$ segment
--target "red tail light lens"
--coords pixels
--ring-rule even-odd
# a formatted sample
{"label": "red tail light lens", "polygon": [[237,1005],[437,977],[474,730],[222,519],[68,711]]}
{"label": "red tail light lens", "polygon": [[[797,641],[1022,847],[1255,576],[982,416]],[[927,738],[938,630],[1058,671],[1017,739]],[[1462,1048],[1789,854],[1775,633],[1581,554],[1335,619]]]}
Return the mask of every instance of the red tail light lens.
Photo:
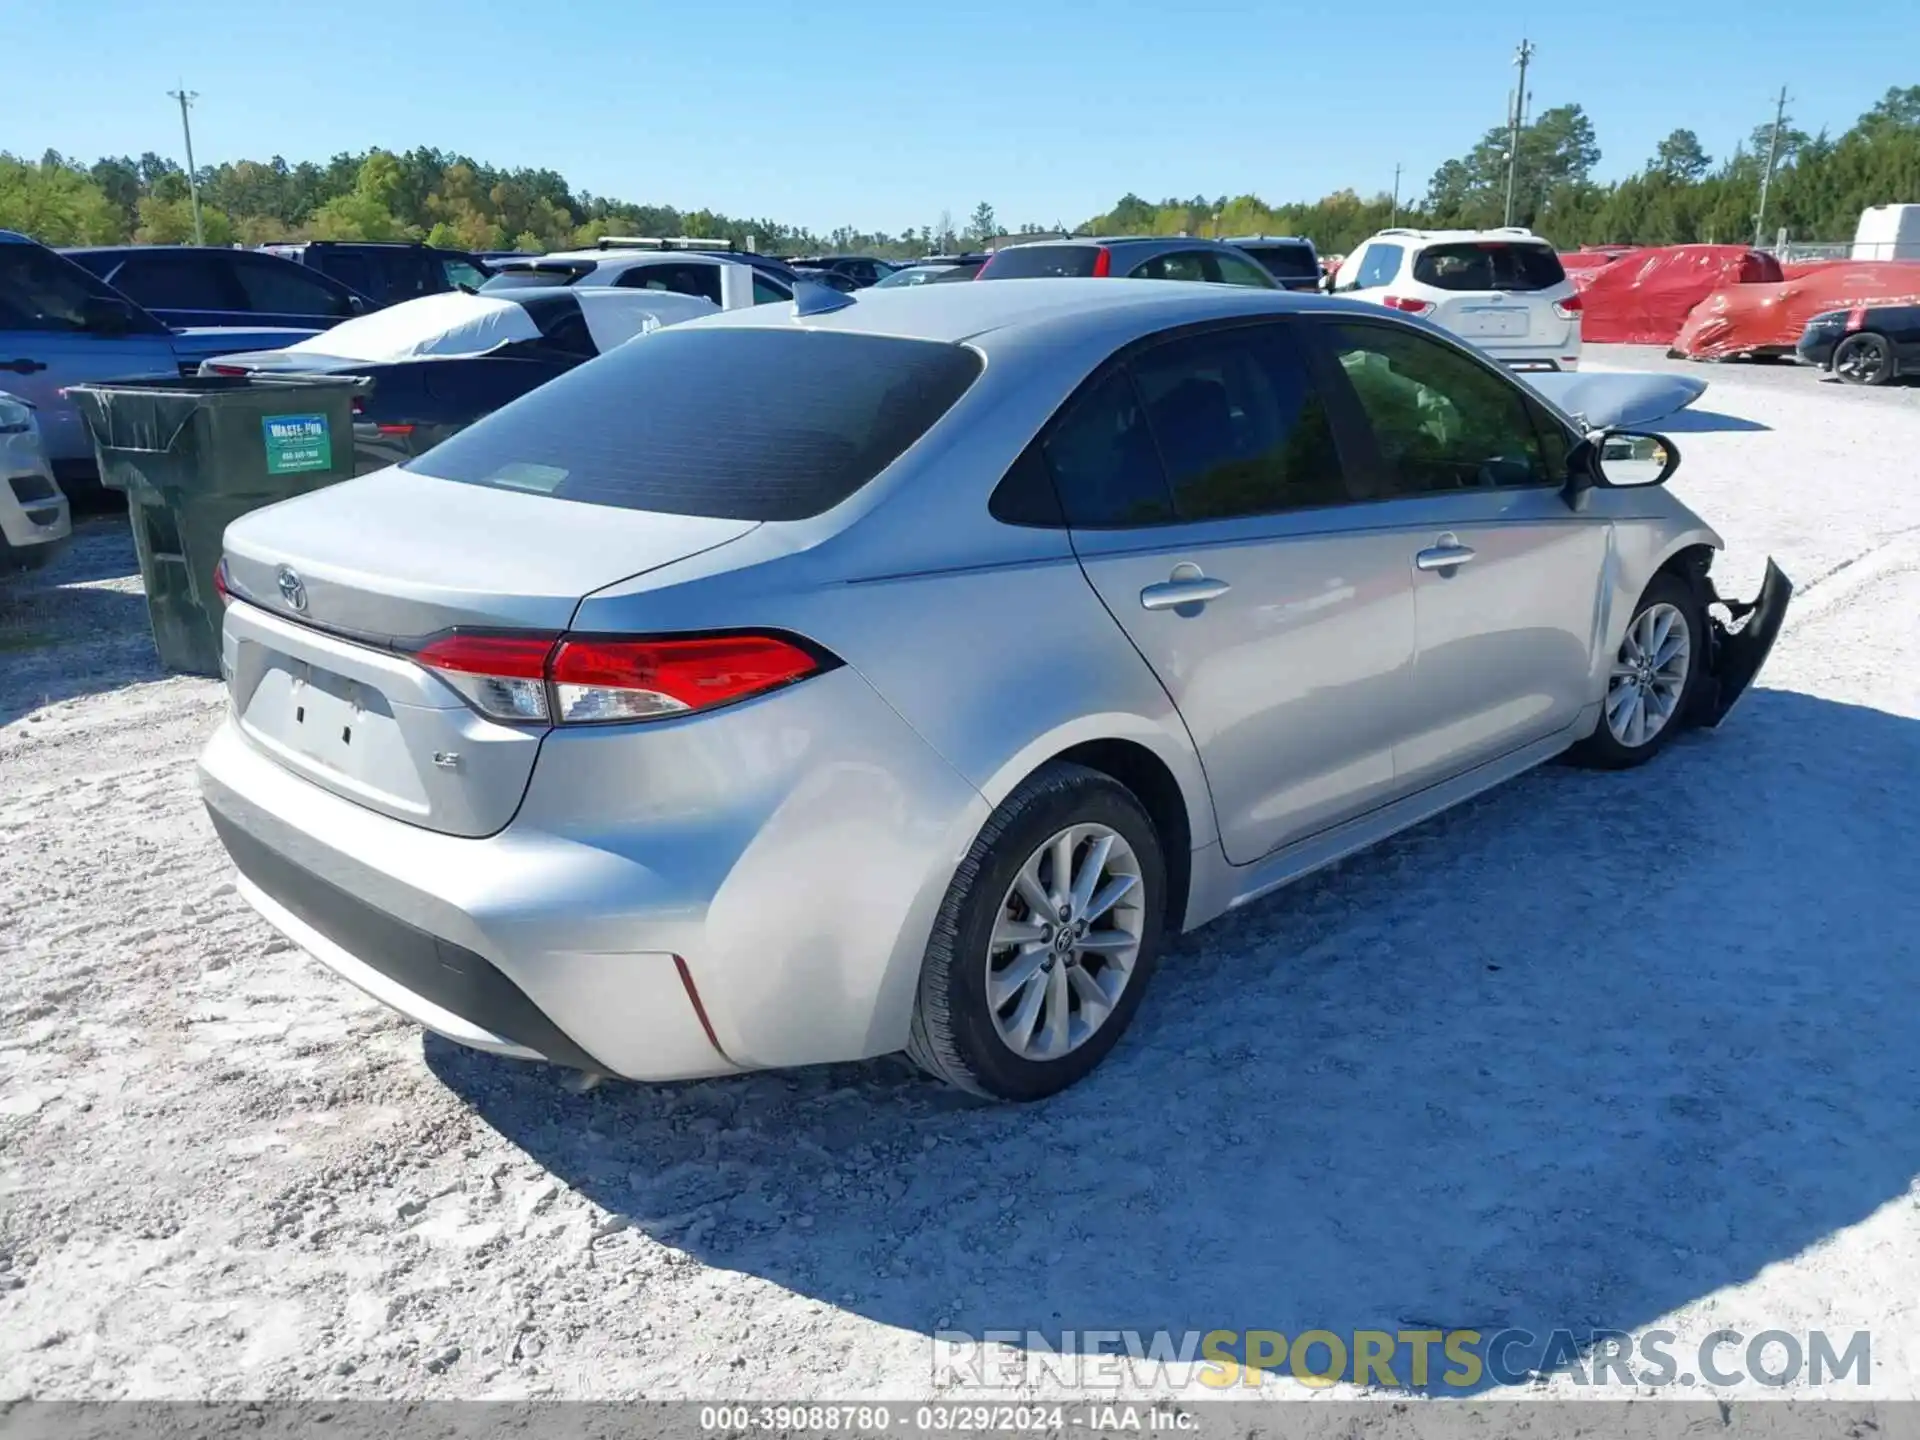
{"label": "red tail light lens", "polygon": [[378,423],[375,427],[378,433],[384,435],[402,437],[411,435],[415,427],[410,423]]}
{"label": "red tail light lens", "polygon": [[209,363],[207,368],[212,374],[220,376],[243,376],[248,373],[243,367],[239,367],[214,363]]}
{"label": "red tail light lens", "polygon": [[699,711],[763,693],[818,673],[828,662],[798,643],[772,635],[750,634],[645,640],[454,634],[431,642],[414,656],[490,717],[513,722],[576,724],[634,721]]}
{"label": "red tail light lens", "polygon": [[1098,250],[1095,257],[1092,273],[1093,277],[1109,277],[1111,272],[1111,251],[1106,247],[1102,246]]}
{"label": "red tail light lens", "polygon": [[233,597],[229,581],[226,561],[224,557],[216,564],[212,579],[213,589],[223,609],[232,603]]}
{"label": "red tail light lens", "polygon": [[1388,295],[1382,299],[1382,304],[1389,308],[1415,315],[1426,315],[1435,309],[1435,304],[1414,298]]}
{"label": "red tail light lens", "polygon": [[782,686],[816,672],[821,667],[813,655],[788,641],[764,634],[647,641],[563,640],[549,669],[563,724],[641,719],[708,708]]}
{"label": "red tail light lens", "polygon": [[1583,298],[1577,294],[1554,302],[1552,308],[1555,315],[1563,319],[1574,319],[1579,317],[1583,310]]}

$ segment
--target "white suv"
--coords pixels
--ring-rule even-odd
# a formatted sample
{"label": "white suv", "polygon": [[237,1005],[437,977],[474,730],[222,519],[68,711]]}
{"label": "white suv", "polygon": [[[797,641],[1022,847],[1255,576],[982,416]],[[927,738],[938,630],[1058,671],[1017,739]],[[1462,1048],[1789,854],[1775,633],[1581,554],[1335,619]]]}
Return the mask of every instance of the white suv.
{"label": "white suv", "polygon": [[1525,228],[1507,227],[1480,231],[1382,230],[1354,249],[1341,264],[1330,287],[1337,293],[1421,316],[1466,339],[1515,370],[1577,370],[1581,348],[1581,299],[1550,244]]}
{"label": "white suv", "polygon": [[534,286],[612,287],[661,290],[702,297],[725,310],[792,299],[793,270],[776,260],[733,250],[726,241],[632,239],[608,238],[592,249],[504,259],[494,263],[494,274],[480,288],[483,294]]}

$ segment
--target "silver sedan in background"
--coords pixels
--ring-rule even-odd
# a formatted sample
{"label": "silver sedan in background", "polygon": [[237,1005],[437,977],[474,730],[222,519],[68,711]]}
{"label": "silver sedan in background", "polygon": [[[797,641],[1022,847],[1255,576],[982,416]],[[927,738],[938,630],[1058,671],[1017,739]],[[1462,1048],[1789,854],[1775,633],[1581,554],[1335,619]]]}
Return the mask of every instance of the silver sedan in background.
{"label": "silver sedan in background", "polygon": [[1690,723],[1717,725],[1766,657],[1791,591],[1774,567],[1755,605],[1721,600],[1708,575],[1719,537],[1661,486],[1680,458],[1664,437],[1591,432],[1474,350],[1423,322],[1317,296],[1199,284],[1039,279],[808,296],[671,327],[574,370],[408,463],[246,516],[227,531],[225,650],[232,706],[201,764],[205,799],[250,903],[321,962],[422,1024],[472,1046],[610,1075],[661,1080],[907,1052],[936,1077],[990,1097],[1034,1100],[1078,1080],[1109,1053],[1137,1010],[1163,941],[1563,752],[1603,768],[1641,764]]}

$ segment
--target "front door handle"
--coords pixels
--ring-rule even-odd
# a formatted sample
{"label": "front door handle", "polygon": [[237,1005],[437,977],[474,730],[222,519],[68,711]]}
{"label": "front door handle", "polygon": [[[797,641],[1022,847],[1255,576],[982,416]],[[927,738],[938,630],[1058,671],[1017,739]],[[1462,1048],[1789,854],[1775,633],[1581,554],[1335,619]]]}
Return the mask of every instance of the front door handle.
{"label": "front door handle", "polygon": [[1198,567],[1190,563],[1183,563],[1175,568],[1169,580],[1147,586],[1140,593],[1140,604],[1147,610],[1172,609],[1188,605],[1198,605],[1220,598],[1229,592],[1230,586],[1225,582],[1207,577]]}
{"label": "front door handle", "polygon": [[1420,551],[1414,556],[1416,568],[1422,571],[1446,571],[1471,561],[1476,553],[1472,548],[1459,543],[1451,536],[1443,536],[1438,544]]}
{"label": "front door handle", "polygon": [[46,363],[23,357],[6,362],[0,362],[0,369],[23,375],[43,371],[48,368]]}

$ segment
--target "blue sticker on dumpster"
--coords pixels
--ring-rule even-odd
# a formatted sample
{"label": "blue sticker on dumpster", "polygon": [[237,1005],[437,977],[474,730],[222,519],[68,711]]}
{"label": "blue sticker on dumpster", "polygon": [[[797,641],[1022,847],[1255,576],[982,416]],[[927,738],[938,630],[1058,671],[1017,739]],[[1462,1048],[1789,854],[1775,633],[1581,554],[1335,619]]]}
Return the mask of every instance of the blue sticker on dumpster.
{"label": "blue sticker on dumpster", "polygon": [[328,419],[324,414],[266,416],[262,420],[268,474],[280,475],[329,470],[333,465]]}

